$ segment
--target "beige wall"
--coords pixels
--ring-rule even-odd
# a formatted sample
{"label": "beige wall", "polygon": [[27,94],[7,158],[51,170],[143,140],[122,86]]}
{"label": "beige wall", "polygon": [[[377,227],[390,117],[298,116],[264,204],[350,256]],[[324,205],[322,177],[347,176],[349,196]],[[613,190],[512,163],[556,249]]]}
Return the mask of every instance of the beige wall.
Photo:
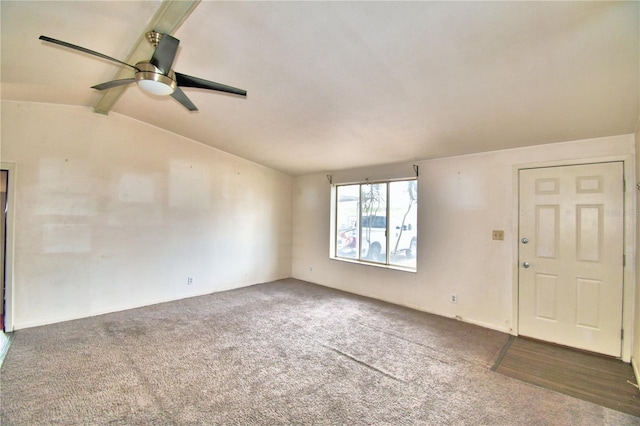
{"label": "beige wall", "polygon": [[[284,278],[291,275],[291,177],[117,114],[98,115],[85,108],[2,101],[1,161],[16,164],[17,178],[15,222],[14,321],[16,329],[82,317]],[[187,277],[193,277],[195,283],[187,285]]]}
{"label": "beige wall", "polygon": [[[330,187],[325,173],[294,178],[114,113],[103,117],[83,108],[3,101],[0,160],[17,164],[14,306],[14,322],[17,329],[223,290],[290,276],[446,316],[460,316],[465,321],[508,332],[516,326],[514,274],[517,269],[517,199],[515,171],[522,164],[545,164],[633,157],[640,161],[639,134],[526,148],[420,162],[419,253],[417,274],[329,260],[329,233]],[[349,177],[411,175],[413,162],[409,164],[333,173]],[[640,353],[640,316],[636,314],[635,353]],[[505,230],[505,241],[491,241],[492,229]],[[625,305],[626,324],[631,324],[633,310]],[[450,293],[458,293],[458,304],[448,303]],[[626,253],[634,253],[634,241],[627,241]],[[625,297],[633,296],[633,286],[626,286]],[[640,294],[636,294],[636,312],[640,312]],[[187,285],[188,276],[194,277],[194,285]]]}
{"label": "beige wall", "polygon": [[[330,186],[325,173],[294,178],[293,249],[292,272],[294,277],[449,317],[460,316],[465,321],[508,332],[516,328],[517,256],[517,167],[528,163],[539,165],[626,158],[626,166],[633,171],[634,135],[619,136],[417,162],[419,166],[418,247],[418,271],[413,273],[337,261],[329,259],[330,207]],[[398,165],[332,174],[356,177],[400,176]],[[625,287],[625,322],[630,326],[633,321],[633,285]],[[492,241],[492,230],[505,230],[505,241]],[[412,162],[404,166],[405,176],[412,176]],[[451,304],[449,300],[450,293],[458,294],[458,304]],[[626,252],[633,253],[633,242],[627,241]],[[626,271],[627,277],[634,276],[631,264]],[[628,358],[631,346],[627,339],[627,348],[624,352]]]}

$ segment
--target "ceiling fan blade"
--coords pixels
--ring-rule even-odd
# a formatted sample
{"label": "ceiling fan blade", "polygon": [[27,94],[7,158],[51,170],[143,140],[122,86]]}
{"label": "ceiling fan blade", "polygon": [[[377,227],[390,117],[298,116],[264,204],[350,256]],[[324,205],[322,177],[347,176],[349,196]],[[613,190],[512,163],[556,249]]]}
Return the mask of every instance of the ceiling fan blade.
{"label": "ceiling fan blade", "polygon": [[183,87],[190,87],[206,89],[220,91],[239,95],[246,96],[247,92],[244,90],[222,84],[183,74],[176,72],[175,74],[177,85]]}
{"label": "ceiling fan blade", "polygon": [[93,86],[91,87],[98,90],[104,90],[120,86],[129,84],[133,82],[135,82],[135,78],[129,78],[127,79],[114,80]]}
{"label": "ceiling fan blade", "polygon": [[176,87],[174,91],[174,92],[170,95],[184,106],[190,111],[198,111],[197,107],[195,106],[179,87]]}
{"label": "ceiling fan blade", "polygon": [[167,75],[169,72],[173,63],[177,50],[179,44],[179,40],[167,34],[163,34],[157,47],[156,48],[150,61],[152,65],[159,69],[163,74]]}
{"label": "ceiling fan blade", "polygon": [[131,65],[119,60],[92,50],[88,49],[62,41],[58,40],[42,35],[38,38],[41,40],[76,50],[102,58],[114,62],[130,67],[136,70],[138,70],[135,66]]}

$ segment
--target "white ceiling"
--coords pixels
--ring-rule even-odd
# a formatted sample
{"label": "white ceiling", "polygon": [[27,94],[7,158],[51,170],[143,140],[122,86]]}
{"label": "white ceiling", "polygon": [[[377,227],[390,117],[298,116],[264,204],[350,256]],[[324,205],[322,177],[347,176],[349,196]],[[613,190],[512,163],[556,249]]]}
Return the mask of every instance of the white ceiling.
{"label": "white ceiling", "polygon": [[[640,113],[639,2],[201,2],[174,35],[182,42],[173,68],[180,72],[248,90],[247,99],[198,89],[183,89],[200,110],[191,113],[171,98],[154,98],[131,85],[111,110],[293,175],[464,154],[545,143],[633,133]],[[41,34],[124,59],[161,3],[157,1],[100,2],[14,1],[1,0],[1,99],[78,105],[93,107],[102,96],[90,86],[114,79],[119,65],[37,40]]]}

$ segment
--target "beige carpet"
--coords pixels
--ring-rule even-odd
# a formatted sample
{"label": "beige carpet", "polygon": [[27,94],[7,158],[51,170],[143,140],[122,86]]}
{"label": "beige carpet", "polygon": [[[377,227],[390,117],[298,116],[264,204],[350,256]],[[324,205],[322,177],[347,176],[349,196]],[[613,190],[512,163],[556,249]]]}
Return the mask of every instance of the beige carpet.
{"label": "beige carpet", "polygon": [[414,424],[557,425],[640,424],[639,418],[524,383],[490,370],[509,337],[505,334],[294,280],[286,280],[102,316],[18,331],[0,372],[0,421],[2,425],[62,424],[257,424],[319,424],[379,425]]}

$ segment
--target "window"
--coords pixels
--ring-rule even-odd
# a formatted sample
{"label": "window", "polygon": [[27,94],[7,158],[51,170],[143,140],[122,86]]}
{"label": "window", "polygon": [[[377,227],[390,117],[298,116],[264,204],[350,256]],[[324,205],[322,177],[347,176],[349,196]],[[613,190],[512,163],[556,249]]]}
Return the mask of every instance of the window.
{"label": "window", "polygon": [[417,180],[409,180],[343,185],[337,185],[335,192],[335,257],[360,261],[368,263],[387,265],[416,270],[417,232]]}

